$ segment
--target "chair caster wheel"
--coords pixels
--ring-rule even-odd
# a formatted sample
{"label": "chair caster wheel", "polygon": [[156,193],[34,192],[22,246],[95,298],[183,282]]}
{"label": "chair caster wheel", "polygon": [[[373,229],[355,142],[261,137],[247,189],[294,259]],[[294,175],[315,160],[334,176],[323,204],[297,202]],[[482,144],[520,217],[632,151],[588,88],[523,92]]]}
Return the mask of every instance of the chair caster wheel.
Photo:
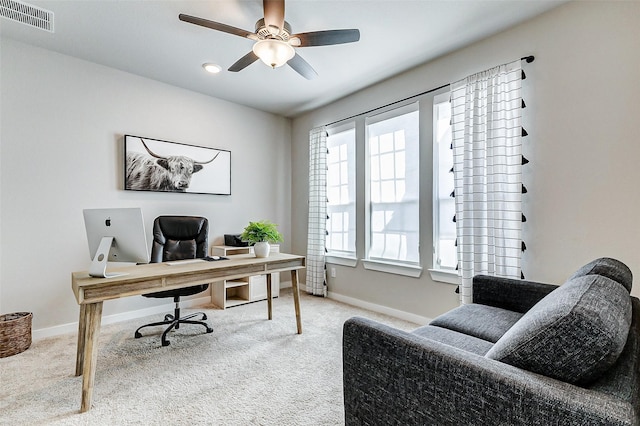
{"label": "chair caster wheel", "polygon": [[134,335],[135,338],[140,338],[142,337],[141,332],[140,334],[137,330]]}
{"label": "chair caster wheel", "polygon": [[167,321],[172,321],[174,319],[173,315],[169,314],[167,314],[166,316],[165,314],[164,320]]}
{"label": "chair caster wheel", "polygon": [[203,313],[202,318],[203,321],[208,319],[206,314]]}
{"label": "chair caster wheel", "polygon": [[163,347],[171,345],[170,344],[170,342],[168,341],[162,341],[162,345]]}
{"label": "chair caster wheel", "polygon": [[208,333],[212,333],[213,331],[213,329],[209,327],[207,327],[206,332]]}

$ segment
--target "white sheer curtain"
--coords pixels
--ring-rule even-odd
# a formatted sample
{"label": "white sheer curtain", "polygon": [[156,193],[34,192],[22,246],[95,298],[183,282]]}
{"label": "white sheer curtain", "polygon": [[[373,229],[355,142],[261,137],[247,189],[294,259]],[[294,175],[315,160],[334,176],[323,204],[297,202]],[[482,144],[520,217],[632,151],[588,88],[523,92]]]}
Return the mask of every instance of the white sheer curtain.
{"label": "white sheer curtain", "polygon": [[483,274],[516,278],[521,277],[522,217],[521,199],[522,195],[521,104],[521,65],[519,60],[471,76],[452,84],[451,96],[456,216],[455,216],[458,251],[458,268],[461,278],[460,295],[462,303],[472,303],[472,279],[475,274]]}
{"label": "white sheer curtain", "polygon": [[306,288],[312,295],[326,296],[325,253],[327,210],[327,134],[325,126],[310,130],[309,153],[309,203],[308,226],[308,241],[306,263]]}

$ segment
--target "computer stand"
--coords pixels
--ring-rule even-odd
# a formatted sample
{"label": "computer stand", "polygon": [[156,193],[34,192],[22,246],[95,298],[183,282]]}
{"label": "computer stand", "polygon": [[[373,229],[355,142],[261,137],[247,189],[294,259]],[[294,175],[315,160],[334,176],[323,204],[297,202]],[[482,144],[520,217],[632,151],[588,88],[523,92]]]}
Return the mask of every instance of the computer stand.
{"label": "computer stand", "polygon": [[93,277],[102,278],[110,278],[125,275],[128,273],[111,273],[109,275],[106,271],[109,254],[114,238],[106,236],[102,238],[92,262],[89,268],[89,275]]}

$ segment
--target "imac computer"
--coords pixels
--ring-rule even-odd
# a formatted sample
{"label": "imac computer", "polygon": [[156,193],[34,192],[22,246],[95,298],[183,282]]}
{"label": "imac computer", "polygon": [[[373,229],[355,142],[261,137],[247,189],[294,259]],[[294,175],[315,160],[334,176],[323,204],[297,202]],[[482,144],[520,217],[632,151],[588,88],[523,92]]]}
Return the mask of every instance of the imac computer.
{"label": "imac computer", "polygon": [[107,274],[106,270],[108,261],[113,262],[124,262],[149,263],[150,257],[148,249],[142,212],[140,208],[112,208],[110,209],[87,209],[83,210],[85,224],[90,256],[92,260],[89,270],[90,276],[107,278],[126,274],[120,273]]}

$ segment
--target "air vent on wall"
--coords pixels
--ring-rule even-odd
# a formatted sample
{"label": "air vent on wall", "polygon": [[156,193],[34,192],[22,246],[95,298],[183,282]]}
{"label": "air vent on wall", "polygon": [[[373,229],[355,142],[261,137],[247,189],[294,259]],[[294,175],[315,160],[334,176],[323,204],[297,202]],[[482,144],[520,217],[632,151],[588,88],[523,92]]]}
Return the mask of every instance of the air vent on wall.
{"label": "air vent on wall", "polygon": [[16,22],[53,33],[54,31],[54,12],[39,7],[15,0],[0,0],[0,17],[6,18]]}

